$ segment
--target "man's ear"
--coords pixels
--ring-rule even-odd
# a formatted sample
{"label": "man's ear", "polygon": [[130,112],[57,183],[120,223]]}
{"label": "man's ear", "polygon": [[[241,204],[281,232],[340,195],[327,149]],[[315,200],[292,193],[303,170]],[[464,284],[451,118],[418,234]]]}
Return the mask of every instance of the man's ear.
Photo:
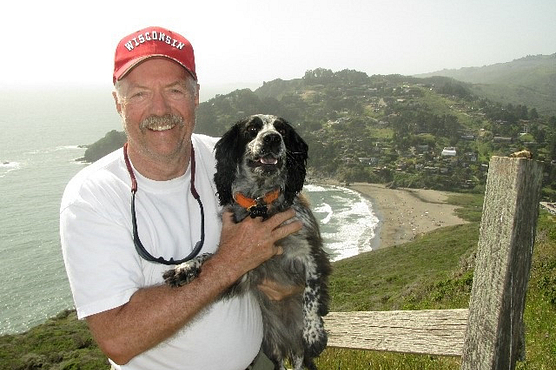
{"label": "man's ear", "polygon": [[197,108],[199,104],[200,100],[200,84],[197,83],[196,86],[196,90],[195,103],[195,107]]}
{"label": "man's ear", "polygon": [[119,99],[116,91],[113,91],[112,93],[115,103],[116,109],[119,115],[122,116],[122,104]]}

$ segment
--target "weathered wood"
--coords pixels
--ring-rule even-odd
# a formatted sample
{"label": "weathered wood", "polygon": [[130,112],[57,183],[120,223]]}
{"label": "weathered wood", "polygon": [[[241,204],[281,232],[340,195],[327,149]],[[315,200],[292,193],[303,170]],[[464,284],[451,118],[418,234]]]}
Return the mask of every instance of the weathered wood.
{"label": "weathered wood", "polygon": [[461,356],[468,313],[467,309],[450,310],[393,311],[331,312],[325,317],[325,325],[329,334],[328,346],[333,347],[411,353]]}
{"label": "weathered wood", "polygon": [[534,161],[522,158],[493,157],[490,162],[481,225],[469,311],[469,321],[464,344],[462,360],[462,370],[514,369],[516,361],[524,352],[523,312],[533,249],[542,176],[542,166]]}

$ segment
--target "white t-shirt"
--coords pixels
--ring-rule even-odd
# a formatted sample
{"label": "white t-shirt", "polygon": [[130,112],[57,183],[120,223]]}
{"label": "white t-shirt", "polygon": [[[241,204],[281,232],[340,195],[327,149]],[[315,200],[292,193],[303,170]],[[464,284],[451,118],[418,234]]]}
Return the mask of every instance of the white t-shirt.
{"label": "white t-shirt", "polygon": [[[131,181],[120,149],[110,154],[82,170],[69,182],[63,196],[60,213],[60,230],[63,255],[79,319],[126,304],[137,289],[163,283],[162,273],[172,267],[143,260],[136,252],[133,241],[131,214]],[[259,306],[251,295],[216,302],[211,305],[174,336],[156,347],[136,357],[120,369],[245,369],[258,353],[262,339],[262,324]],[[146,250],[155,257],[181,259],[188,255],[201,237],[200,206],[190,193],[190,167],[184,176],[167,181],[155,181],[144,177],[134,170],[137,179],[136,208],[138,234]],[[192,135],[196,163],[195,186],[200,195],[205,215],[205,241],[201,252],[215,252],[220,238],[221,223],[213,178],[215,167],[213,149],[216,139],[201,135]]]}

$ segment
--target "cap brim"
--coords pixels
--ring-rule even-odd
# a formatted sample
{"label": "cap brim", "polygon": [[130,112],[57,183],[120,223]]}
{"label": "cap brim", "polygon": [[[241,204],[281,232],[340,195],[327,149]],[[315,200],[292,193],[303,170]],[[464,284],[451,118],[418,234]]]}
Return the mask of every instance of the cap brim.
{"label": "cap brim", "polygon": [[148,59],[155,58],[165,58],[173,61],[177,63],[181,66],[192,76],[195,81],[197,81],[197,76],[188,68],[178,60],[167,55],[161,54],[154,54],[140,57],[131,60],[127,62],[120,68],[115,72],[113,76],[114,84],[119,81],[123,78],[135,67],[139,64]]}

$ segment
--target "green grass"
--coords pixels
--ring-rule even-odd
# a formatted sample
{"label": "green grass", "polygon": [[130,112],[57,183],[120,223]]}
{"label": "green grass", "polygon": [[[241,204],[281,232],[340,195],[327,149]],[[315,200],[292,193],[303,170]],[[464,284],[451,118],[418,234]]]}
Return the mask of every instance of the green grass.
{"label": "green grass", "polygon": [[478,232],[476,222],[439,229],[421,236],[410,243],[379,250],[336,262],[330,285],[332,300],[332,311],[381,310],[392,310],[413,308],[422,301],[436,283],[450,278],[453,271],[458,270],[462,257],[468,255],[476,248]]}
{"label": "green grass", "polygon": [[444,95],[433,93],[426,89],[420,89],[424,93],[422,97],[415,99],[420,103],[425,105],[435,114],[439,116],[445,115],[449,115],[456,116],[459,122],[465,127],[475,127],[475,120],[470,116],[459,109],[455,108],[449,108],[457,104],[457,101],[451,99]]}
{"label": "green grass", "polygon": [[22,334],[0,336],[0,370],[34,369],[71,370],[86,370],[109,369],[108,361],[95,344],[85,323],[77,319],[75,311],[64,311],[41,325],[37,326]]}
{"label": "green grass", "polygon": [[421,355],[402,354],[381,352],[339,349],[333,348],[328,348],[315,363],[319,370],[402,370],[406,369],[410,370],[453,370],[461,368],[459,358]]}
{"label": "green grass", "polygon": [[455,210],[456,215],[465,220],[472,222],[480,223],[482,213],[483,203],[483,195],[462,193],[463,194],[454,194],[449,196],[447,202],[451,204],[460,207]]}
{"label": "green grass", "polygon": [[368,130],[369,134],[369,138],[370,137],[376,140],[391,140],[393,137],[394,132],[392,129],[386,128],[370,127]]}
{"label": "green grass", "polygon": [[556,218],[547,214],[546,212],[542,212],[538,223],[536,241],[528,290],[524,318],[526,325],[526,340],[527,360],[518,367],[518,369],[553,369],[556,361],[556,316]]}
{"label": "green grass", "polygon": [[[449,202],[463,207],[457,212],[471,223],[443,228],[424,235],[409,243],[364,254],[334,263],[330,284],[333,311],[450,308],[467,308],[472,282],[473,257],[478,238],[480,213],[482,209],[482,197],[477,195],[460,194],[449,198]],[[77,320],[73,311],[67,311],[25,333],[0,337],[0,370],[37,369],[108,369],[107,361],[92,340],[85,323]],[[540,214],[524,318],[526,325],[526,361],[518,363],[517,370],[549,370],[556,362],[556,253],[556,219],[545,212]],[[327,348],[316,362],[320,370],[357,370],[361,369],[386,370],[455,370],[460,368],[460,358]]]}

